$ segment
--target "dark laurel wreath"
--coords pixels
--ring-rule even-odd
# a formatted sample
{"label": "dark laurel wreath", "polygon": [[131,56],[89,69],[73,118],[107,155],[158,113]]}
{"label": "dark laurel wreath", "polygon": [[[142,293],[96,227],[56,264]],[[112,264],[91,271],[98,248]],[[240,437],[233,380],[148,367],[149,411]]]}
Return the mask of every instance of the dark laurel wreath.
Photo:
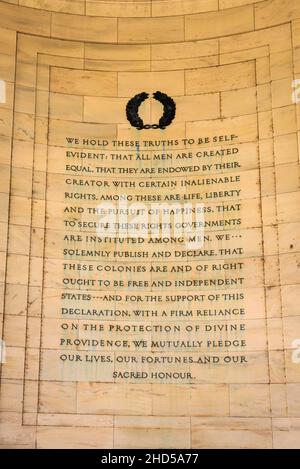
{"label": "dark laurel wreath", "polygon": [[166,94],[159,91],[156,91],[152,96],[163,105],[164,109],[162,117],[159,119],[159,123],[154,125],[148,124],[144,125],[143,120],[140,118],[138,113],[139,107],[149,96],[149,94],[145,92],[140,93],[135,95],[133,98],[128,101],[126,108],[126,114],[127,118],[131,125],[139,130],[152,128],[153,129],[165,129],[169,125],[170,125],[174,118],[176,113],[176,105],[173,99]]}

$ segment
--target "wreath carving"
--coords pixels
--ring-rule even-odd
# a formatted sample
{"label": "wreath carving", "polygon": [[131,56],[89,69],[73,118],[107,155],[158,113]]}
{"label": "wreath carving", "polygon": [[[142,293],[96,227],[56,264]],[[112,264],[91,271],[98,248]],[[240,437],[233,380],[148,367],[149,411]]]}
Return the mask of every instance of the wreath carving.
{"label": "wreath carving", "polygon": [[158,124],[145,124],[138,114],[140,105],[147,99],[149,98],[149,93],[144,92],[137,94],[129,100],[126,106],[126,116],[131,125],[139,130],[146,129],[164,129],[171,124],[175,116],[176,112],[176,105],[173,99],[166,94],[159,91],[157,91],[153,94],[153,98],[158,101],[163,105],[163,113],[160,119]]}

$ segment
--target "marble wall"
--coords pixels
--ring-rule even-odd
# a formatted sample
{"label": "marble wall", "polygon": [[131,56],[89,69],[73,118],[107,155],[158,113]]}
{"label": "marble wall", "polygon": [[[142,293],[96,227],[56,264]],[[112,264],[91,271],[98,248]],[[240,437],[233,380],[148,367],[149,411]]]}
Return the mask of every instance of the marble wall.
{"label": "marble wall", "polygon": [[[6,355],[1,371],[0,407],[2,416],[1,443],[2,448],[167,448],[300,448],[300,351],[299,291],[300,275],[300,242],[299,141],[300,119],[296,80],[300,78],[300,0],[105,0],[12,0],[0,2],[0,231],[0,273],[2,337]],[[177,106],[176,120],[164,130],[143,130],[143,140],[170,140],[234,134],[239,151],[238,170],[222,169],[222,175],[240,176],[238,187],[242,192],[241,224],[235,233],[242,236],[244,270],[243,301],[235,304],[246,309],[248,366],[204,366],[193,381],[188,379],[181,382],[113,380],[109,368],[100,376],[80,370],[75,377],[58,363],[60,326],[63,213],[64,202],[61,192],[65,176],[66,137],[136,141],[139,132],[128,123],[124,109],[128,100],[140,90],[153,93],[157,88],[173,97]],[[158,120],[161,111],[158,103],[148,100],[142,111],[145,122]],[[119,161],[111,166],[128,166]],[[70,145],[75,152],[81,146]]]}

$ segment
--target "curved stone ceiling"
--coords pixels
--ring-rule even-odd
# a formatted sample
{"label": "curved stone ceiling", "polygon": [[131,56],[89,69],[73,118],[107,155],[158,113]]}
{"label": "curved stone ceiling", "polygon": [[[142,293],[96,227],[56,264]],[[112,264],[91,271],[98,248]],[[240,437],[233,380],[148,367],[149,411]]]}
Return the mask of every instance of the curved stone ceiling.
{"label": "curved stone ceiling", "polygon": [[[0,5],[1,25],[9,29],[16,29],[21,32],[58,38],[107,43],[149,43],[189,41],[240,34],[278,25],[299,17],[299,0],[236,0],[202,0],[176,1],[178,0],[143,2],[109,2],[65,0],[44,1],[40,0],[19,0],[19,5],[16,1],[8,2],[2,1]],[[149,11],[137,12],[140,7],[149,7]],[[77,6],[81,6],[83,10],[76,10]]]}

